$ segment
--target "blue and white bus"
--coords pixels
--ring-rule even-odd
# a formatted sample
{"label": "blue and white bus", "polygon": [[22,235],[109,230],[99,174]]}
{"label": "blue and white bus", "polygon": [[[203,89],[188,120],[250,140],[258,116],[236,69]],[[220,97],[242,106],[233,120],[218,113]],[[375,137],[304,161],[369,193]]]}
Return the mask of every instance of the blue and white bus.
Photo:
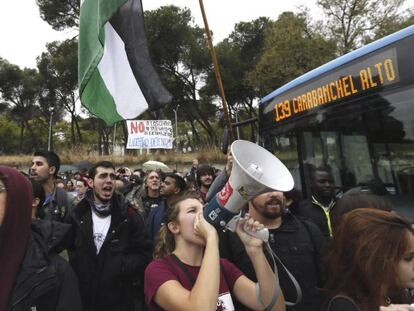
{"label": "blue and white bus", "polygon": [[343,191],[356,187],[378,187],[387,192],[389,197],[399,210],[414,220],[414,25],[383,38],[338,58],[303,75],[274,91],[260,100],[260,144],[280,158],[290,169],[294,177],[296,187],[301,190],[305,197],[309,195],[309,177],[306,168],[308,164],[330,167],[337,186]]}

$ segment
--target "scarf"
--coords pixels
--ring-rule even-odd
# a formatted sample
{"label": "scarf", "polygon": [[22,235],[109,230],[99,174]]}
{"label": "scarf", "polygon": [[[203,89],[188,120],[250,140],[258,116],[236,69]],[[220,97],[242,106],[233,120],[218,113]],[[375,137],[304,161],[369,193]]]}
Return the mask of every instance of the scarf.
{"label": "scarf", "polygon": [[112,206],[111,202],[104,203],[100,203],[92,202],[91,205],[93,211],[98,215],[102,217],[105,217],[110,215],[111,214]]}
{"label": "scarf", "polygon": [[109,201],[105,203],[99,203],[94,201],[93,196],[93,192],[92,190],[88,190],[85,195],[86,200],[88,201],[92,209],[97,215],[101,217],[105,217],[110,215],[112,210],[112,200]]}

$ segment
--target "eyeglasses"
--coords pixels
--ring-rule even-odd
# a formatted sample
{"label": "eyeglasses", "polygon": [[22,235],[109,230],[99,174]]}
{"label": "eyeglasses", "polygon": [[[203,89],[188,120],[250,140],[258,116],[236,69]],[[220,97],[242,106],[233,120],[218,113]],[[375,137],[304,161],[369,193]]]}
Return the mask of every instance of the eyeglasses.
{"label": "eyeglasses", "polygon": [[5,186],[0,184],[0,193],[2,193],[6,192],[6,187]]}

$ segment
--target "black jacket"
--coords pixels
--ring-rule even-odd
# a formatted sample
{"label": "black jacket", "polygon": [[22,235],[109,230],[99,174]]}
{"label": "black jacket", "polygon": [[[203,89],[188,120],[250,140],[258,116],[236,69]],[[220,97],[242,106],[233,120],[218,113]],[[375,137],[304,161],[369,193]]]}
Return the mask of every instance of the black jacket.
{"label": "black jacket", "polygon": [[48,203],[38,209],[38,214],[42,219],[63,222],[72,208],[73,207],[74,197],[63,189],[56,186],[55,187]]}
{"label": "black jacket", "polygon": [[[313,204],[311,200],[302,200],[296,208],[292,209],[292,213],[297,216],[304,219],[311,221],[317,225],[327,240],[331,240],[330,233],[330,229],[329,229],[327,217],[324,211],[320,206]],[[331,231],[332,229],[332,215],[336,212],[335,205],[330,211],[329,217],[331,221]]]}
{"label": "black jacket", "polygon": [[79,278],[80,289],[84,310],[89,311],[132,311],[137,300],[143,305],[143,278],[144,270],[151,259],[151,242],[147,237],[143,221],[132,208],[128,208],[121,196],[114,194],[112,201],[111,223],[105,240],[98,255],[96,249],[93,238],[93,232],[92,213],[89,201],[85,198],[73,209],[68,219],[72,226],[72,230],[68,240],[68,247],[70,262]]}
{"label": "black jacket", "polygon": [[69,226],[61,223],[42,220],[34,220],[31,227],[31,232],[23,261],[15,282],[14,287],[9,300],[9,311],[63,311],[68,310],[78,311],[82,310],[77,278],[74,272],[68,263],[54,251],[55,246],[59,244],[69,228]]}
{"label": "black jacket", "polygon": [[[288,212],[282,219],[282,225],[277,229],[270,229],[270,246],[280,259],[297,280],[302,289],[303,299],[298,305],[286,308],[290,311],[320,311],[317,307],[319,300],[317,292],[319,287],[322,287],[324,283],[324,276],[320,259],[326,245],[326,241],[320,231],[313,223],[300,220]],[[241,241],[235,233],[227,231],[220,235],[220,256],[228,259],[234,263],[247,277],[256,282],[257,281],[253,267]],[[292,302],[296,300],[296,294],[295,289],[283,268],[277,264],[280,280],[280,284],[286,300]],[[236,302],[235,306],[236,310],[249,310]],[[268,260],[271,265],[273,264],[268,255]]]}

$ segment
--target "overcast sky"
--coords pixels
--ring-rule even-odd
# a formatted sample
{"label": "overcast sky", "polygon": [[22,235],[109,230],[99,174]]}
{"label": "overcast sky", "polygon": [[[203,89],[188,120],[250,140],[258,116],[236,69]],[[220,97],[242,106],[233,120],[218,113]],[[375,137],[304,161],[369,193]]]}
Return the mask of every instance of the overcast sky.
{"label": "overcast sky", "polygon": [[[36,67],[36,59],[45,49],[45,43],[57,40],[62,40],[77,35],[74,31],[64,31],[58,32],[53,30],[50,25],[45,22],[40,18],[38,6],[34,0],[0,0],[0,56],[8,61],[21,67]],[[299,3],[315,8],[314,0],[302,0],[298,1],[292,0],[277,1],[273,0],[257,0],[253,1],[241,0],[204,0],[204,5],[210,29],[214,32],[214,42],[218,42],[229,35],[234,28],[234,24],[240,21],[250,21],[261,16],[267,16],[275,20],[281,12],[288,10],[295,10]],[[203,23],[198,0],[142,0],[144,10],[152,10],[164,5],[173,4],[180,7],[187,7],[191,10],[195,23],[203,27]]]}
{"label": "overcast sky", "polygon": [[[62,40],[77,35],[74,31],[67,30],[59,32],[55,31],[45,22],[40,18],[38,9],[35,0],[0,0],[0,57],[7,59],[11,63],[16,64],[22,67],[36,67],[36,59],[45,49],[45,43],[56,40]],[[310,8],[311,15],[316,19],[320,19],[321,13],[315,4],[317,0],[255,0],[251,1],[245,0],[203,0],[204,5],[210,29],[214,34],[214,42],[217,43],[229,35],[238,21],[250,21],[261,16],[267,16],[274,20],[284,11],[298,11],[298,5],[305,5]],[[144,10],[152,10],[164,5],[173,4],[177,6],[190,8],[196,24],[204,28],[198,0],[142,0]],[[414,6],[414,0],[407,0],[407,5]]]}

